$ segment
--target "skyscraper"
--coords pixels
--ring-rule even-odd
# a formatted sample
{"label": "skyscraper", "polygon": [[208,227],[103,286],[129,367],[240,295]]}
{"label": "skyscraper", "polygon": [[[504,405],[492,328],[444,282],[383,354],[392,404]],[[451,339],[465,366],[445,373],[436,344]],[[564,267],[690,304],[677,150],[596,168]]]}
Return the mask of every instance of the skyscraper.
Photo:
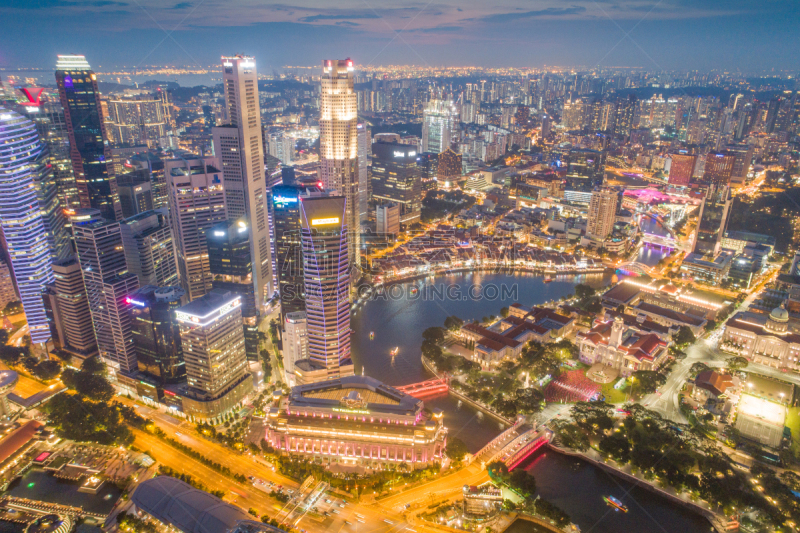
{"label": "skyscraper", "polygon": [[349,263],[354,268],[360,267],[360,257],[359,180],[357,109],[357,96],[354,90],[354,62],[348,58],[344,60],[324,60],[321,81],[320,108],[320,156],[319,179],[327,190],[343,196],[347,199],[345,207],[346,211],[342,222],[350,233],[349,246]]}
{"label": "skyscraper", "polygon": [[110,133],[110,140],[116,145],[146,145],[151,148],[158,148],[161,139],[173,133],[170,121],[170,111],[169,92],[160,90],[152,94],[145,94],[118,96],[109,97],[107,101],[108,105]]}
{"label": "skyscraper", "polygon": [[186,375],[178,323],[175,318],[175,310],[185,304],[185,292],[180,287],[170,286],[160,288],[152,285],[146,285],[129,295],[128,300],[131,305],[132,321],[132,335],[137,356],[138,369],[156,380],[160,384],[183,382]]}
{"label": "skyscraper", "polygon": [[419,221],[421,212],[421,170],[417,163],[416,147],[409,145],[396,143],[376,142],[372,148],[372,160],[371,171],[372,197],[383,203],[397,203],[400,207],[400,223],[408,225]]}
{"label": "skyscraper", "polygon": [[172,234],[168,219],[167,209],[146,211],[123,221],[121,227],[126,260],[129,271],[138,276],[140,286],[151,285],[158,287],[172,286],[178,284],[178,277],[175,259]]}
{"label": "skyscraper", "polygon": [[300,194],[304,191],[303,187],[295,185],[277,185],[272,188],[271,201],[272,216],[274,227],[274,247],[275,265],[279,293],[281,300],[281,318],[283,322],[288,313],[305,310],[303,275],[303,260],[301,242],[300,205]]}
{"label": "skyscraper", "polygon": [[52,257],[46,224],[41,211],[36,185],[41,170],[39,160],[43,148],[33,123],[16,113],[0,107],[0,222],[12,268],[29,327],[32,342],[37,344],[47,342],[51,336],[42,295],[45,285],[54,281],[51,265]]}
{"label": "skyscraper", "polygon": [[586,232],[589,237],[602,241],[612,233],[616,219],[618,201],[619,197],[618,193],[610,189],[597,189],[592,193],[588,211]]}
{"label": "skyscraper", "polygon": [[291,383],[295,383],[295,363],[299,360],[307,359],[308,355],[308,338],[306,314],[305,311],[295,311],[287,314],[283,320],[283,360],[286,377]]}
{"label": "skyscraper", "polygon": [[453,150],[448,148],[438,156],[438,163],[436,175],[437,186],[448,187],[459,179],[462,174],[462,155],[454,152]]}
{"label": "skyscraper", "polygon": [[711,185],[706,192],[706,196],[700,208],[696,238],[693,253],[712,256],[713,257],[720,253],[722,237],[726,229],[731,203],[731,195],[728,187]]}
{"label": "skyscraper", "polygon": [[68,132],[73,171],[81,207],[98,209],[106,220],[118,220],[123,219],[116,187],[116,182],[96,77],[84,56],[78,55],[58,56],[55,75]]}
{"label": "skyscraper", "polygon": [[92,323],[92,319],[82,273],[78,259],[74,256],[64,260],[55,262],[52,266],[55,280],[50,291],[55,300],[52,306],[55,316],[56,327],[61,341],[62,349],[83,359],[90,357],[97,354],[97,344]]}
{"label": "skyscraper", "polygon": [[333,379],[354,373],[351,357],[349,288],[350,284],[346,217],[348,213],[346,197],[341,196],[301,196],[301,227],[308,338],[308,359],[295,362],[295,370],[299,384]]}
{"label": "skyscraper", "polygon": [[139,286],[137,275],[128,271],[122,238],[121,223],[104,219],[98,209],[79,209],[71,218],[74,238],[85,286],[100,356],[121,382],[125,383],[138,368],[131,332],[131,304],[126,300]]}
{"label": "skyscraper", "polygon": [[432,99],[428,103],[423,113],[422,142],[422,152],[429,152],[440,153],[451,147],[451,143],[457,139],[459,124],[459,115],[457,107],[449,100]]}
{"label": "skyscraper", "polygon": [[212,284],[205,233],[211,227],[226,220],[224,192],[221,173],[216,167],[216,159],[212,157],[196,157],[192,158],[166,160],[165,165],[172,233],[181,284],[191,302],[211,290]]}
{"label": "skyscraper", "polygon": [[188,390],[183,399],[184,410],[189,415],[204,419],[215,419],[237,405],[252,388],[252,381],[247,367],[241,313],[241,296],[227,291],[215,289],[204,296],[176,310],[175,315],[180,327],[180,334],[186,370]]}
{"label": "skyscraper", "polygon": [[230,121],[229,125],[212,128],[215,152],[221,163],[224,183],[227,219],[231,220],[246,217],[249,230],[253,272],[252,279],[258,310],[273,293],[267,204],[268,187],[266,182],[258,91],[258,81],[254,57],[238,56],[223,58],[223,79],[226,104]]}
{"label": "skyscraper", "polygon": [[712,184],[718,188],[722,187],[727,188],[730,184],[735,160],[736,156],[725,152],[712,152],[706,155],[703,179],[707,184]]}
{"label": "skyscraper", "polygon": [[668,181],[670,185],[683,186],[689,186],[697,159],[697,155],[691,155],[687,152],[683,151],[679,153],[669,155],[671,161]]}

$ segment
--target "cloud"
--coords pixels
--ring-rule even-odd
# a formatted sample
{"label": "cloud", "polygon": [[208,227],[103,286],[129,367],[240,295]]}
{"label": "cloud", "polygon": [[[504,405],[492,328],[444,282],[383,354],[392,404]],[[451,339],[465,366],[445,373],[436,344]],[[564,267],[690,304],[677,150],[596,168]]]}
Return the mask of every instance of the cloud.
{"label": "cloud", "polygon": [[340,21],[335,23],[338,26],[344,26],[351,27],[360,26],[360,24],[349,21]]}
{"label": "cloud", "polygon": [[311,16],[302,17],[299,21],[308,23],[313,22],[329,20],[338,20],[361,19],[376,19],[380,18],[379,15],[372,13],[353,13],[349,14],[319,14]]}
{"label": "cloud", "polygon": [[425,28],[413,30],[405,30],[408,31],[412,31],[422,33],[429,33],[452,32],[456,32],[461,31],[465,28],[461,26],[439,26],[437,27]]}
{"label": "cloud", "polygon": [[42,9],[49,9],[61,7],[96,7],[119,6],[127,6],[128,3],[109,0],[99,0],[84,2],[80,2],[68,0],[6,0],[2,7],[6,8],[27,9],[31,10]]}
{"label": "cloud", "polygon": [[575,15],[586,12],[586,8],[582,6],[574,6],[566,8],[549,8],[538,10],[525,12],[505,13],[486,16],[476,19],[484,22],[497,23],[503,23],[515,21],[521,19],[553,16],[554,17]]}
{"label": "cloud", "polygon": [[190,2],[179,2],[170,8],[170,9],[175,10],[181,10],[186,9],[194,5]]}

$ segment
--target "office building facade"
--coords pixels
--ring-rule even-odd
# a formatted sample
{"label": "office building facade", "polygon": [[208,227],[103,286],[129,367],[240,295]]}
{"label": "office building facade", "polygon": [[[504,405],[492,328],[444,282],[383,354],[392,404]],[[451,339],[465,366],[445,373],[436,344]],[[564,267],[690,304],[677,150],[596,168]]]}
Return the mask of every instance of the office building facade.
{"label": "office building facade", "polygon": [[323,60],[320,94],[320,153],[319,180],[325,189],[333,193],[343,195],[347,200],[345,217],[341,220],[350,233],[349,244],[349,264],[356,270],[360,265],[360,230],[359,183],[361,179],[359,175],[358,140],[357,96],[354,90],[354,67],[352,60]]}
{"label": "office building facade", "polygon": [[179,326],[187,380],[187,388],[183,397],[183,408],[185,413],[196,418],[218,420],[220,416],[239,405],[245,396],[252,390],[253,384],[247,368],[241,311],[242,297],[232,292],[215,289],[204,296],[176,310],[175,316]]}
{"label": "office building facade", "polygon": [[68,132],[72,166],[81,207],[98,209],[106,220],[121,220],[122,216],[116,185],[116,181],[96,76],[83,56],[67,55],[58,57],[55,75]]}
{"label": "office building facade", "polygon": [[138,276],[128,271],[120,222],[105,220],[98,209],[80,209],[71,218],[74,238],[85,286],[100,357],[107,364],[110,374],[125,385],[137,369],[136,357],[131,332],[131,304],[127,301],[128,295],[139,288]]}
{"label": "office building facade", "polygon": [[193,158],[165,160],[165,170],[170,208],[170,220],[181,287],[186,291],[189,302],[211,291],[212,279],[210,272],[206,239],[205,235],[209,228],[226,220],[225,198],[221,172],[215,167],[217,163],[214,157],[197,157]]}
{"label": "office building facade", "polygon": [[349,286],[350,282],[350,267],[348,257],[347,199],[342,196],[302,196],[301,201],[301,236],[308,336],[308,360],[295,362],[295,373],[298,377],[298,383],[305,383],[335,378],[353,374],[351,355]]}
{"label": "office building facade", "polygon": [[41,178],[41,154],[44,148],[40,141],[34,124],[16,113],[0,107],[0,223],[12,269],[30,330],[31,341],[36,344],[47,342],[51,336],[42,294],[44,286],[54,281],[51,265],[53,258],[52,241],[48,236],[48,227],[43,216],[36,184]]}
{"label": "office building facade", "polygon": [[292,385],[296,384],[295,363],[308,358],[308,334],[306,314],[305,311],[295,311],[286,314],[283,320],[283,333],[282,337],[283,349],[283,362],[287,381]]}
{"label": "office building facade", "polygon": [[268,189],[265,174],[261,121],[258,92],[258,80],[254,58],[245,56],[223,57],[223,80],[225,97],[230,123],[225,126],[212,128],[215,152],[221,164],[224,183],[227,220],[245,217],[247,221],[252,259],[252,280],[259,310],[273,293],[272,267],[267,207]]}
{"label": "office building facade", "polygon": [[376,233],[386,235],[397,235],[400,231],[400,206],[395,203],[387,203],[376,206]]}
{"label": "office building facade", "polygon": [[378,142],[373,145],[372,150],[371,180],[372,190],[372,197],[379,202],[394,203],[400,207],[400,223],[408,225],[420,220],[421,209],[421,186],[420,169],[417,163],[417,153],[415,147],[403,144]]}
{"label": "office building facade", "polygon": [[97,354],[97,344],[92,323],[92,318],[82,272],[78,259],[75,256],[53,263],[52,267],[55,279],[49,292],[55,297],[51,307],[54,313],[55,324],[61,344],[61,348],[67,352],[81,359],[85,359]]}
{"label": "office building facade", "polygon": [[289,312],[305,311],[305,298],[303,276],[303,260],[301,240],[300,207],[300,195],[305,191],[303,187],[295,185],[277,185],[272,188],[271,199],[272,220],[274,225],[273,251],[275,259],[275,266],[278,289],[281,301],[281,317],[282,323]]}
{"label": "office building facade", "polygon": [[126,219],[121,223],[121,228],[128,270],[138,276],[140,286],[153,285],[160,287],[176,285],[179,281],[174,251],[172,232],[169,223],[167,209],[147,211]]}
{"label": "office building facade", "polygon": [[696,237],[693,252],[705,256],[716,257],[721,249],[721,241],[726,228],[732,199],[729,188],[725,186],[716,187],[712,185],[707,189],[705,198],[700,207]]}
{"label": "office building facade", "polygon": [[153,149],[159,147],[161,139],[175,133],[172,129],[170,116],[172,104],[169,100],[169,92],[160,89],[152,94],[138,94],[134,95],[112,96],[107,99],[108,114],[109,140],[116,145],[145,145]]}
{"label": "office building facade", "polygon": [[723,152],[712,152],[706,155],[703,177],[703,181],[707,184],[711,184],[718,188],[730,186],[735,159],[734,155]]}
{"label": "office building facade", "polygon": [[450,184],[455,183],[462,176],[462,155],[455,152],[449,148],[438,155],[438,163],[436,175],[436,180],[442,187],[450,187]]}
{"label": "office building facade", "polygon": [[427,104],[423,113],[422,142],[422,152],[440,153],[450,148],[451,144],[457,140],[459,125],[459,113],[457,107],[449,100],[432,99]]}
{"label": "office building facade", "polygon": [[184,290],[177,286],[163,286],[145,285],[128,296],[128,301],[131,305],[132,325],[132,336],[137,357],[138,370],[160,385],[184,382],[186,374],[180,337],[180,328],[175,316],[175,311],[187,303]]}

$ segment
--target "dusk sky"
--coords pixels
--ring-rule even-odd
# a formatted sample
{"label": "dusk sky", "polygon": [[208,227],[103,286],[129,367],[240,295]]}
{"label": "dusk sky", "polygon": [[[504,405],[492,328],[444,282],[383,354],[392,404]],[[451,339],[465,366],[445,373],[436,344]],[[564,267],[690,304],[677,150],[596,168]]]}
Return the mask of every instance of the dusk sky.
{"label": "dusk sky", "polygon": [[495,3],[482,0],[403,2],[384,0],[303,1],[289,4],[252,0],[161,0],[0,0],[0,67],[53,67],[57,53],[83,53],[95,68],[154,64],[203,65],[218,63],[220,55],[240,53],[255,55],[263,72],[286,65],[316,65],[324,58],[352,57],[358,64],[386,64],[509,66],[575,65],[644,67],[649,70],[719,68],[745,71],[800,68],[800,3],[795,0],[664,0],[660,1],[638,0],[501,0]]}

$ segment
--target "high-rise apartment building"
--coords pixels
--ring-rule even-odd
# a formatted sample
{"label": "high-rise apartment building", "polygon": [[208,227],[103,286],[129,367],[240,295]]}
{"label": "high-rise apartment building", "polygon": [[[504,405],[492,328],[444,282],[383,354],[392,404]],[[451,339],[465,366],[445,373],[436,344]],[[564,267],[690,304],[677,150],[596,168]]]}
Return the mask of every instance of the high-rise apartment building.
{"label": "high-rise apartment building", "polygon": [[170,119],[171,105],[168,92],[159,89],[153,94],[139,94],[113,95],[107,99],[108,114],[109,140],[116,145],[144,145],[154,149],[160,145],[160,140],[173,133]]}
{"label": "high-rise apartment building", "polygon": [[227,219],[232,220],[245,217],[247,221],[252,259],[252,281],[259,310],[273,293],[272,267],[267,207],[268,187],[266,182],[256,66],[254,58],[245,56],[222,57],[224,91],[230,124],[212,129],[215,152],[221,163],[224,185]]}
{"label": "high-rise apartment building", "polygon": [[60,55],[58,59],[55,75],[68,132],[73,171],[81,207],[98,209],[106,220],[120,220],[122,216],[116,186],[116,181],[96,76],[83,55]]}
{"label": "high-rise apartment building", "polygon": [[291,165],[294,159],[295,139],[281,132],[268,135],[267,140],[268,151],[269,155],[279,160],[282,164],[287,166]]}
{"label": "high-rise apartment building", "polygon": [[131,305],[126,298],[139,287],[137,276],[128,271],[122,237],[121,223],[104,219],[98,209],[80,209],[71,217],[74,239],[83,276],[100,356],[108,366],[111,373],[123,384],[128,383],[137,368],[136,356],[131,333]]}
{"label": "high-rise apartment building", "polygon": [[426,106],[423,115],[422,140],[422,152],[430,152],[441,153],[448,149],[458,138],[459,120],[459,113],[457,107],[450,100],[431,99]]}
{"label": "high-rise apartment building", "polygon": [[598,189],[593,192],[590,200],[587,219],[587,228],[586,232],[589,237],[600,241],[605,240],[613,231],[614,225],[616,218],[619,195],[616,191],[609,189]]}
{"label": "high-rise apartment building", "polygon": [[360,121],[357,125],[357,132],[358,144],[357,148],[358,166],[358,190],[357,194],[358,208],[358,219],[361,224],[368,219],[368,203],[370,196],[370,177],[368,171],[368,160],[371,153],[371,146],[370,133],[366,123]]}
{"label": "high-rise apartment building", "polygon": [[160,385],[183,382],[186,375],[181,342],[179,325],[175,317],[175,311],[186,304],[184,290],[176,286],[157,287],[152,285],[146,285],[129,295],[128,300],[131,305],[132,321],[132,332],[137,358],[138,370],[156,381]]}
{"label": "high-rise apartment building", "polygon": [[306,299],[306,314],[308,334],[308,359],[295,362],[295,373],[298,377],[298,384],[321,381],[353,374],[353,364],[351,358],[349,290],[350,282],[350,267],[348,257],[347,199],[343,196],[302,196],[301,201],[301,226],[304,280]]}
{"label": "high-rise apartment building", "polygon": [[50,293],[54,300],[50,305],[53,310],[56,329],[61,343],[61,349],[80,358],[85,359],[97,354],[97,345],[85,286],[82,272],[78,258],[74,256],[63,260],[55,262],[52,266],[55,280],[51,287]]}
{"label": "high-rise apartment building", "polygon": [[358,140],[357,96],[354,90],[354,67],[352,60],[323,60],[320,94],[320,156],[319,179],[326,190],[344,196],[347,200],[345,207],[347,211],[342,222],[350,233],[349,246],[349,264],[355,269],[360,266],[360,230],[359,183],[361,179],[359,175]]}
{"label": "high-rise apartment building", "polygon": [[152,189],[149,173],[146,169],[139,169],[119,175],[117,179],[117,187],[120,200],[120,204],[124,219],[126,219],[150,210],[154,208]]}
{"label": "high-rise apartment building", "polygon": [[200,297],[211,290],[213,277],[210,272],[207,246],[205,235],[209,228],[226,220],[225,199],[221,172],[216,167],[216,158],[198,156],[193,158],[165,160],[165,169],[168,191],[170,220],[175,251],[181,285],[190,301]]}
{"label": "high-rise apartment building", "polygon": [[735,160],[735,156],[726,152],[712,152],[706,155],[703,177],[703,181],[709,184],[712,184],[718,188],[727,188],[730,184]]}
{"label": "high-rise apartment building", "polygon": [[376,206],[376,233],[384,235],[397,235],[400,231],[400,206],[395,203],[386,203]]}
{"label": "high-rise apartment building", "polygon": [[421,187],[420,168],[417,163],[417,155],[416,148],[409,145],[394,143],[377,142],[372,147],[371,181],[373,198],[383,203],[396,203],[400,208],[400,223],[409,225],[420,220],[421,211]]}
{"label": "high-rise apartment building", "polygon": [[252,389],[253,385],[248,369],[245,351],[241,309],[242,298],[236,293],[215,289],[207,294],[176,310],[175,316],[180,328],[180,334],[187,379],[187,390],[183,399],[184,413],[196,418],[218,420],[220,416],[237,406]]}
{"label": "high-rise apartment building", "polygon": [[669,155],[671,160],[668,181],[670,185],[683,186],[688,186],[691,181],[698,156],[689,154],[688,152],[682,151],[682,152]]}
{"label": "high-rise apartment building", "polygon": [[5,308],[10,303],[19,301],[19,299],[14,286],[14,281],[12,278],[12,274],[8,264],[4,261],[0,259],[0,309]]}
{"label": "high-rise apartment building", "polygon": [[721,241],[727,225],[731,203],[731,195],[728,187],[711,185],[706,192],[705,199],[701,205],[698,217],[698,226],[693,253],[714,257],[718,255],[721,249]]}
{"label": "high-rise apartment building", "polygon": [[32,342],[37,344],[47,342],[51,336],[42,294],[45,285],[54,281],[51,265],[54,256],[51,249],[52,240],[48,238],[48,227],[42,212],[37,186],[41,178],[41,154],[44,148],[40,141],[33,123],[14,112],[0,107],[0,225],[30,332]]}
{"label": "high-rise apartment building", "polygon": [[150,210],[124,220],[121,225],[122,236],[128,270],[138,276],[140,286],[151,285],[158,287],[172,286],[178,284],[178,276],[173,245],[172,233],[167,210]]}
{"label": "high-rise apartment building", "polygon": [[281,300],[281,314],[283,322],[288,313],[305,310],[305,304],[303,274],[303,261],[301,241],[300,206],[300,196],[306,188],[296,185],[277,185],[272,188],[271,200],[272,218],[274,226],[274,249],[275,267],[279,293]]}
{"label": "high-rise apartment building", "polygon": [[746,182],[748,173],[752,163],[754,150],[753,145],[745,144],[730,144],[725,147],[725,153],[734,157],[731,173],[731,181],[738,184],[743,184]]}

